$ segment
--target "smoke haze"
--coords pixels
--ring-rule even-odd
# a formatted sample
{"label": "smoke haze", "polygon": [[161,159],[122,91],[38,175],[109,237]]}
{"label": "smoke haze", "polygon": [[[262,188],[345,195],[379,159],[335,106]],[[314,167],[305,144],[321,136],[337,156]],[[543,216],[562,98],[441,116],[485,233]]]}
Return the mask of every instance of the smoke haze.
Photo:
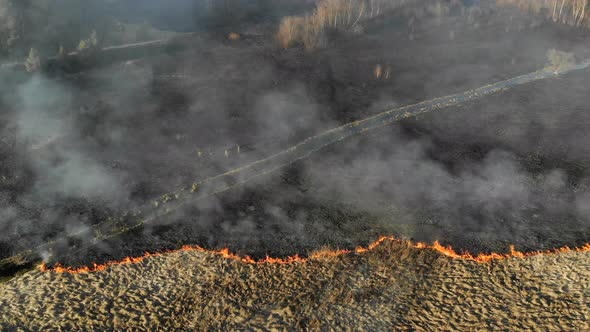
{"label": "smoke haze", "polygon": [[[189,31],[204,31],[202,47],[171,54],[161,54],[54,77],[39,73],[22,78],[3,73],[1,90],[2,184],[0,191],[0,253],[3,258],[65,234],[75,234],[76,241],[88,242],[97,234],[93,227],[107,219],[151,202],[161,195],[276,153],[324,130],[377,113],[384,109],[471,89],[544,67],[548,48],[573,52],[581,59],[588,55],[586,33],[497,8],[462,10],[443,1],[450,9],[446,14],[434,15],[427,5],[409,5],[391,14],[391,18],[367,22],[360,33],[331,32],[325,48],[306,53],[302,48],[279,49],[275,39],[277,17],[307,9],[311,5],[286,1],[282,6],[262,1],[248,7],[248,15],[232,16],[201,1],[168,2],[108,2],[108,6],[78,5],[80,10],[93,17],[76,35],[64,39],[70,50],[93,30],[106,37],[107,22],[125,22],[127,28],[145,20],[151,29],[172,34]],[[466,250],[505,250],[510,242],[522,249],[541,249],[587,242],[590,219],[587,171],[584,166],[588,158],[587,72],[515,88],[500,94],[412,119],[343,142],[253,183],[196,203],[170,217],[89,249],[93,260],[191,244],[230,248],[253,255],[305,253],[325,245],[352,247],[372,241],[379,235],[390,234],[427,241],[440,240]],[[5,51],[7,60],[35,46],[48,55],[58,42],[38,42],[21,36],[22,49]],[[39,253],[65,262],[84,263],[84,258],[68,256],[66,242],[62,252]],[[86,17],[73,10],[52,21]],[[232,42],[225,36],[235,29],[243,38]],[[390,76],[375,75],[376,66],[390,71]]]}

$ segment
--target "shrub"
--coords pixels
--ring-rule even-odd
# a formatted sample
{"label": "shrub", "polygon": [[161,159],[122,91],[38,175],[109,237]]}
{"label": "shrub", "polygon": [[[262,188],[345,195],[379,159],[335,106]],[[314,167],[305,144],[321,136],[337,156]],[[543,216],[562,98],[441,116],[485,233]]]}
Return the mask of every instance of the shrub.
{"label": "shrub", "polygon": [[235,41],[240,39],[241,37],[238,33],[232,32],[229,33],[227,38],[232,41]]}
{"label": "shrub", "polygon": [[57,57],[60,58],[64,58],[66,56],[66,52],[63,46],[64,45],[60,45],[60,46],[57,53]]}
{"label": "shrub", "polygon": [[85,50],[89,48],[86,40],[81,40],[78,45],[77,48],[78,51],[82,51]]}
{"label": "shrub", "polygon": [[378,79],[382,79],[386,80],[390,78],[391,71],[391,67],[390,66],[386,66],[379,64],[377,64],[374,69],[373,72],[375,78]]}
{"label": "shrub", "polygon": [[26,60],[25,61],[25,67],[26,71],[30,73],[37,72],[41,67],[41,62],[40,57],[38,52],[35,48],[31,48],[29,52],[29,54]]}
{"label": "shrub", "polygon": [[574,54],[556,50],[557,49],[550,49],[547,53],[548,64],[544,69],[552,70],[556,70],[565,67],[573,66],[576,63]]}
{"label": "shrub", "polygon": [[97,34],[95,30],[93,30],[89,38],[80,41],[77,48],[78,51],[82,51],[90,49],[93,49],[98,47],[98,41]]}

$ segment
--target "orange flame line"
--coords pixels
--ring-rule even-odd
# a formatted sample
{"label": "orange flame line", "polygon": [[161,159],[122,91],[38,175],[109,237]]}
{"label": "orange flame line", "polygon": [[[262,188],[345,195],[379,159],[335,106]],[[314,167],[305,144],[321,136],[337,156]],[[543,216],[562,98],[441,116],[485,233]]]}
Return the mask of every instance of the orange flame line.
{"label": "orange flame line", "polygon": [[[112,266],[119,265],[140,263],[148,258],[181,251],[195,251],[207,253],[248,264],[282,264],[303,263],[314,260],[325,258],[337,257],[353,253],[358,254],[362,254],[375,249],[381,245],[386,241],[403,241],[390,236],[384,236],[365,247],[358,247],[353,250],[325,250],[314,252],[308,258],[303,258],[296,254],[285,258],[275,258],[267,256],[262,259],[256,260],[249,256],[240,256],[230,252],[227,248],[219,250],[209,250],[199,246],[192,246],[186,245],[177,250],[169,250],[158,253],[152,253],[146,252],[143,256],[135,257],[127,257],[121,260],[107,262],[103,264],[98,264],[94,263],[90,266],[76,267],[67,267],[60,264],[56,264],[52,267],[48,267],[44,261],[39,267],[40,271],[45,272],[65,273],[72,274],[87,273],[103,271]],[[528,252],[527,253],[516,251],[512,245],[510,247],[510,253],[506,254],[494,253],[481,253],[477,255],[473,255],[467,252],[459,254],[450,246],[443,246],[437,240],[431,245],[421,242],[414,243],[406,241],[411,247],[418,249],[433,250],[445,256],[455,259],[460,259],[474,261],[478,263],[486,263],[495,260],[514,258],[523,258],[545,254],[556,254],[570,252],[590,252],[590,242],[578,248],[571,248],[567,246],[551,250]]]}

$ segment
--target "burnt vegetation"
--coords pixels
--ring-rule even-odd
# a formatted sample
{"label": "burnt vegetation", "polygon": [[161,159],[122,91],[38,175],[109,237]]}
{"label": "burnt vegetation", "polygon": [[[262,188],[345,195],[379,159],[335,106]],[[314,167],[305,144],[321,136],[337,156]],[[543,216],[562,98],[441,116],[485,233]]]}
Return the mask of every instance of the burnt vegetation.
{"label": "burnt vegetation", "polygon": [[[360,135],[255,181],[214,195],[140,227],[130,227],[143,216],[134,212],[146,204],[162,210],[178,188],[200,189],[194,183],[277,153],[314,134],[392,108],[467,90],[543,68],[560,68],[589,57],[587,1],[325,0],[237,1],[146,1],[142,6],[133,1],[0,1],[0,106],[1,157],[0,190],[0,257],[6,274],[37,259],[77,266],[189,245],[224,248],[254,257],[304,255],[324,246],[350,249],[389,234],[419,241],[439,241],[473,253],[508,250],[510,243],[522,251],[581,245],[590,240],[588,165],[590,154],[584,142],[588,137],[587,76],[585,72],[536,83]],[[59,238],[50,248],[33,249]],[[118,234],[95,244],[103,234]],[[32,249],[23,257],[14,255]]]}

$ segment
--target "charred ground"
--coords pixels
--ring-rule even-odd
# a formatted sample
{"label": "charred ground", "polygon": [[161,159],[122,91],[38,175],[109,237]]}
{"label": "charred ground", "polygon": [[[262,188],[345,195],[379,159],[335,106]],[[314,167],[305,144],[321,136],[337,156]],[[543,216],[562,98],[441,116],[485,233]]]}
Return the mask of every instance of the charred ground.
{"label": "charred ground", "polygon": [[[278,50],[273,31],[268,25],[248,27],[255,32],[233,41],[218,33],[204,38],[198,48],[109,66],[39,82],[58,86],[70,98],[66,106],[57,99],[51,116],[72,124],[69,130],[43,137],[35,147],[12,134],[18,130],[19,111],[5,94],[3,101],[9,111],[2,116],[2,203],[9,212],[0,240],[0,259],[77,229],[94,225],[170,191],[281,150],[320,131],[374,114],[390,105],[404,105],[474,88],[544,67],[546,50],[553,48],[574,53],[583,60],[590,52],[581,46],[590,38],[586,32],[494,7],[472,13],[456,11],[438,17],[418,7],[406,7],[380,19],[365,23],[363,34],[331,32],[326,48],[310,52],[297,48]],[[505,251],[511,242],[520,250],[536,250],[589,242],[587,165],[590,155],[582,142],[588,138],[587,73],[581,73],[513,89],[498,95],[396,124],[342,143],[247,186],[231,190],[157,222],[88,248],[93,232],[63,242],[48,260],[76,266],[192,244],[213,248],[229,247],[233,251],[254,256],[304,254],[324,246],[350,248],[367,243],[386,233],[430,242],[437,239],[461,251]],[[56,198],[37,200],[38,186],[67,169],[59,166],[72,159],[70,151],[75,151],[81,168],[99,167],[116,180],[116,189],[106,189],[98,195],[88,195],[87,186],[73,186],[76,190],[50,191]],[[39,171],[40,166],[58,170],[54,172]],[[53,105],[42,102],[45,110]]]}

